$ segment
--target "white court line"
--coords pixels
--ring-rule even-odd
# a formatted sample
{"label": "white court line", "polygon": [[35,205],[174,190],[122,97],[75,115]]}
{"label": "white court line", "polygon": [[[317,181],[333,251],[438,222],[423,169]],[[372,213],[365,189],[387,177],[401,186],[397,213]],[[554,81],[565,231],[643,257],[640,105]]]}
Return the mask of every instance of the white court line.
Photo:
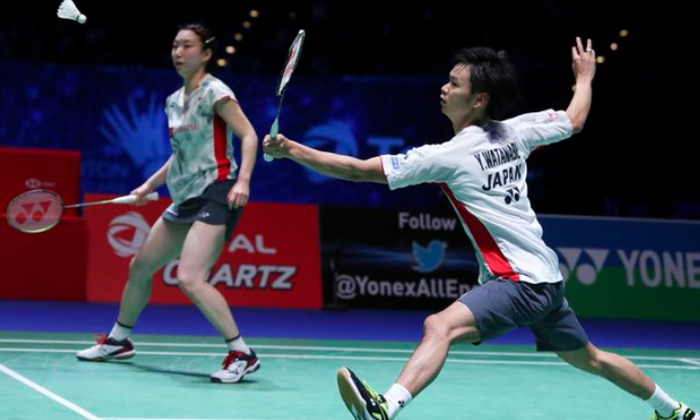
{"label": "white court line", "polygon": [[[341,355],[337,356],[327,355],[274,354],[268,354],[258,353],[259,357],[270,359],[274,358],[318,360],[367,361],[406,362],[407,359],[403,357],[389,357],[355,356]],[[505,360],[476,360],[447,358],[446,363],[485,365],[528,365],[551,366],[569,366],[568,364],[558,361],[527,361]],[[170,352],[148,351],[137,351],[142,355],[166,356],[207,357],[221,357],[221,352],[214,353],[202,352]],[[17,348],[0,348],[0,352],[55,353],[68,353],[73,354],[76,350],[61,349]],[[700,370],[700,364],[691,366],[673,365],[637,364],[641,368],[646,368],[676,370]],[[682,359],[671,359],[675,361],[682,361]],[[526,355],[529,353],[523,353],[520,355]]]}
{"label": "white court line", "polygon": [[234,419],[212,419],[206,418],[208,419],[178,418],[163,418],[147,417],[149,418],[141,417],[104,417],[103,420],[295,420],[293,419],[238,419],[240,418]]}
{"label": "white court line", "polygon": [[0,362],[0,371],[49,398],[88,419],[93,420],[103,420],[98,417],[69,401],[42,387],[2,364]]}
{"label": "white court line", "polygon": [[682,358],[678,360],[680,360],[687,363],[695,365],[700,366],[700,360],[691,359],[687,358]]}
{"label": "white court line", "polygon": [[[390,349],[371,347],[353,347],[319,346],[272,345],[251,344],[257,349],[299,350],[314,351],[372,353],[388,353],[409,354],[413,353],[414,349]],[[557,358],[557,355],[551,352],[499,352],[450,350],[450,355],[459,355],[478,356],[552,358]],[[50,340],[28,339],[6,339],[0,338],[0,343],[33,344],[59,344],[88,345],[95,344],[95,341],[75,340]],[[138,347],[146,347],[150,346],[161,347],[214,348],[221,349],[223,344],[193,343],[174,343],[144,342],[138,341]],[[680,357],[631,355],[626,355],[623,357],[634,360],[679,361],[693,364],[695,359],[700,364],[700,359]]]}

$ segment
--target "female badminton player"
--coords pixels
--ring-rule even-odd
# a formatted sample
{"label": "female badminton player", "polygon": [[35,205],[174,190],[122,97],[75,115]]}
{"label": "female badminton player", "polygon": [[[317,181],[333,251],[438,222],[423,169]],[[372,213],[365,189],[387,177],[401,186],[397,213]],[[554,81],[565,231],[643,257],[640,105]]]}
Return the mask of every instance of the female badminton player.
{"label": "female badminton player", "polygon": [[[258,137],[231,89],[208,71],[207,67],[214,64],[215,40],[209,29],[200,24],[188,24],[180,28],[173,42],[171,54],[175,69],[182,78],[183,85],[167,98],[165,110],[168,118],[172,155],[148,180],[131,192],[138,197],[137,204],[146,202],[146,195],[166,183],[173,201],[152,227],[142,247],[131,261],[117,319],[110,333],[99,340],[97,344],[77,353],[77,359],[87,361],[103,361],[134,357],[135,349],[130,337],[139,316],[148,303],[154,273],[170,261],[179,257],[177,276],[178,286],[194,303],[225,340],[229,348],[222,367],[211,375],[213,382],[234,383],[261,367],[256,354],[244,341],[227,303],[221,293],[207,282],[208,275],[236,224],[243,207],[248,203],[250,182],[257,154]],[[239,167],[233,156],[232,134],[240,139],[241,163]]]}

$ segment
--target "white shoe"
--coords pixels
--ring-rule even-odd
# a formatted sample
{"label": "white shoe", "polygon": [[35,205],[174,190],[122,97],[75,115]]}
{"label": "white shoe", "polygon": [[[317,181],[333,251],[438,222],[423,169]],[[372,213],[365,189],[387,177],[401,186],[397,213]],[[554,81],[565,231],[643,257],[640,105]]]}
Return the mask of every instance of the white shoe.
{"label": "white shoe", "polygon": [[260,362],[257,357],[255,352],[251,349],[251,354],[246,354],[239,351],[230,351],[222,363],[222,369],[215,372],[210,376],[212,381],[222,383],[237,383],[246,375],[257,371],[260,367]]}
{"label": "white shoe", "polygon": [[105,335],[96,336],[97,340],[97,344],[84,350],[79,351],[76,355],[79,360],[84,361],[106,361],[112,359],[128,359],[133,357],[136,353],[134,349],[134,346],[130,339],[116,340]]}

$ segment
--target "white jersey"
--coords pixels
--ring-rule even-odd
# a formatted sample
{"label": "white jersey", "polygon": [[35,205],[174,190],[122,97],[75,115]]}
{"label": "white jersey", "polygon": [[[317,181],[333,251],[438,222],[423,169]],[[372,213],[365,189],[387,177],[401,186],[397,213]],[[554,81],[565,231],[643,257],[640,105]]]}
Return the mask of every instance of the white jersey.
{"label": "white jersey", "polygon": [[170,139],[173,152],[173,159],[167,175],[167,185],[174,204],[177,205],[190,198],[199,196],[211,182],[228,179],[235,179],[238,166],[233,157],[232,132],[224,120],[215,112],[214,105],[220,100],[227,97],[236,101],[234,93],[227,85],[217,78],[208,73],[197,87],[187,98],[183,87],[172,94],[166,99],[166,112],[169,125]]}
{"label": "white jersey", "polygon": [[500,122],[493,121],[483,126],[469,126],[458,133],[450,140],[442,144],[421,146],[410,150],[405,154],[380,156],[390,189],[395,189],[428,182],[439,183],[450,200],[473,244],[480,266],[479,284],[498,277],[531,283],[554,283],[562,280],[557,255],[542,241],[542,230],[529,201],[526,181],[527,173],[526,160],[534,148],[569,138],[573,133],[572,123],[564,111],[547,110],[523,115]]}

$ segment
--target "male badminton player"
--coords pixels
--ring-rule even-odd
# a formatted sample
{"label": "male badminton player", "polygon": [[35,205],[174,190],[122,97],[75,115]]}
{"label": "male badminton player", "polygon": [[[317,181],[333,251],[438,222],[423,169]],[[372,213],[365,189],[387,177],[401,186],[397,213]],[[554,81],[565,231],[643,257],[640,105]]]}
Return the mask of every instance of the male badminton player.
{"label": "male badminton player", "polygon": [[[538,351],[552,351],[570,365],[608,380],[620,388],[650,404],[655,410],[653,419],[700,420],[690,408],[670,397],[633,363],[622,356],[599,349],[591,343],[564,295],[565,286],[558,265],[556,253],[543,242],[541,227],[527,197],[527,158],[535,148],[563,140],[582,130],[590,110],[596,62],[591,40],[584,46],[578,37],[572,49],[575,91],[567,110],[548,110],[523,115],[503,121],[494,120],[505,107],[513,103],[516,90],[514,69],[504,56],[488,48],[479,47],[460,50],[456,55],[448,81],[441,89],[441,109],[453,124],[455,136],[447,142],[416,147],[405,154],[379,156],[365,160],[316,150],[278,135],[276,139],[265,136],[265,152],[275,158],[288,158],[326,175],[346,180],[382,183],[394,189],[425,183],[438,183],[451,202],[476,250],[480,266],[479,287],[471,289],[444,310],[425,319],[423,338],[394,383],[385,393],[379,394],[347,368],[338,369],[337,380],[341,397],[355,419],[391,420],[439,375],[452,344],[458,342],[476,343],[497,337],[517,327],[527,327],[535,334]],[[512,398],[540,398],[525,392]]]}

